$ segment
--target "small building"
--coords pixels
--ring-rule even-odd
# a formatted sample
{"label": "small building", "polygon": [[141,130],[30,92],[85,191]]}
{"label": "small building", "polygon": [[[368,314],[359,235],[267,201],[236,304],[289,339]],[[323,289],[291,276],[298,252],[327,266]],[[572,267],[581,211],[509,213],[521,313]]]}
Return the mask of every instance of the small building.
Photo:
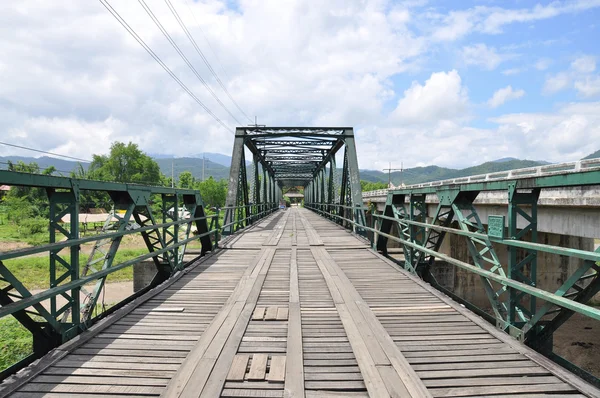
{"label": "small building", "polygon": [[288,198],[290,200],[290,204],[297,204],[302,202],[304,198],[304,195],[294,188],[293,188],[288,191],[288,192],[284,194],[284,198]]}
{"label": "small building", "polygon": [[7,185],[0,185],[0,199],[4,198],[9,191],[10,191],[11,187]]}

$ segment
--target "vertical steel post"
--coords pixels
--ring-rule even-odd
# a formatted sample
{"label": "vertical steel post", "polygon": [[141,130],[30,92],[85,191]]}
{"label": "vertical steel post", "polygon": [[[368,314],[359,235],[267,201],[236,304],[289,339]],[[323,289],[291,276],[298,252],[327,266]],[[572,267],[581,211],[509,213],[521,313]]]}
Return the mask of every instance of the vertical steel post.
{"label": "vertical steel post", "polygon": [[[362,199],[362,190],[360,182],[359,168],[353,129],[348,129],[344,131],[345,136],[344,139],[346,146],[347,163],[349,184],[351,199],[351,205],[354,211],[353,218],[355,223],[361,226],[366,226],[366,219]],[[356,226],[354,231],[361,235],[366,235],[366,230]]]}
{"label": "vertical steel post", "polygon": [[[79,239],[79,186],[73,185],[71,190],[58,192],[54,189],[47,189],[50,207],[49,244],[57,241],[57,232],[69,239]],[[73,281],[79,279],[79,246],[72,246],[69,250],[69,255],[65,258],[59,253],[63,250],[50,250],[50,288],[55,287],[66,281]],[[80,299],[79,294],[80,288],[71,289],[70,295],[63,295],[68,300],[66,305],[58,309],[56,297],[52,297],[50,301],[50,312],[53,318],[58,320],[63,314],[70,312],[72,316],[71,325],[62,329],[62,340],[65,341],[77,334],[80,326]],[[60,225],[62,217],[68,214],[70,218],[69,229],[65,229]]]}
{"label": "vertical steel post", "polygon": [[234,222],[236,211],[235,207],[237,206],[241,192],[239,192],[239,185],[240,175],[242,171],[242,165],[244,153],[245,130],[237,128],[235,136],[232,155],[232,160],[228,185],[228,189],[226,201],[226,207],[224,225],[231,224],[224,228],[223,233],[224,236],[231,235],[234,231]]}
{"label": "vertical steel post", "polygon": [[[508,191],[508,239],[517,240],[527,240],[537,244],[537,204],[540,193],[540,189],[520,191],[516,190],[516,183],[510,183]],[[533,286],[537,286],[537,250],[531,249],[518,249],[513,246],[508,246],[508,276],[512,279]],[[520,328],[524,325],[523,319],[517,319],[517,315],[522,312],[527,319],[534,317],[536,312],[536,298],[525,294],[513,288],[509,288],[508,322],[513,326]],[[523,219],[523,228],[519,231],[518,225],[519,217]],[[528,304],[524,301],[528,299]],[[523,255],[519,256],[520,251]]]}

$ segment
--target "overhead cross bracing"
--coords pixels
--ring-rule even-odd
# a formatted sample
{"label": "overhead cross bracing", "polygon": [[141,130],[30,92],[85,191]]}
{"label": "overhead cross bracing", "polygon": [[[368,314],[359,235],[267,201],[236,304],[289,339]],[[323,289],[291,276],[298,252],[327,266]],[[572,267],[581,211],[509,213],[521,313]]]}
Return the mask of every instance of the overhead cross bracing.
{"label": "overhead cross bracing", "polygon": [[[252,205],[278,202],[283,198],[282,187],[301,186],[305,188],[305,197],[315,199],[324,204],[335,204],[349,207],[348,212],[360,225],[364,225],[364,211],[361,204],[361,189],[353,127],[272,127],[250,126],[237,128],[232,157],[232,165],[230,177],[225,224],[232,223],[234,210],[240,212],[239,206],[246,206],[246,217],[251,216]],[[252,156],[251,180],[247,181],[245,150],[249,150]],[[341,176],[337,176],[336,155],[341,154],[343,149]],[[252,193],[249,197],[245,188],[249,184],[253,186]]]}

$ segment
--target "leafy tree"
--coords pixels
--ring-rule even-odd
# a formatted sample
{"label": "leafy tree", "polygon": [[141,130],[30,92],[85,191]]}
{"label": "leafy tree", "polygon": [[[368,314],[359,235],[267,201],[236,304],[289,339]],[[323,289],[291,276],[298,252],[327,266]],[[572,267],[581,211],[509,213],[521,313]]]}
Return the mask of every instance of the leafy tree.
{"label": "leafy tree", "polygon": [[[35,217],[47,217],[49,211],[48,208],[47,195],[44,189],[40,188],[36,188],[19,186],[13,186],[5,198],[5,204],[9,210],[13,221],[18,224],[26,218]],[[28,164],[21,161],[15,163],[8,161],[8,170],[18,172],[37,174],[50,175],[57,170],[52,166],[42,171],[36,162],[32,162]],[[26,205],[27,210],[23,209]]]}
{"label": "leafy tree", "polygon": [[193,189],[196,183],[195,178],[192,174],[192,173],[188,171],[185,171],[179,174],[178,188],[189,189]]}
{"label": "leafy tree", "polygon": [[89,177],[94,179],[121,182],[126,183],[130,182],[148,184],[160,184],[164,181],[158,165],[154,160],[140,150],[136,144],[130,142],[126,144],[119,142],[114,142],[111,146],[110,155],[94,155],[93,160],[89,168]]}
{"label": "leafy tree", "polygon": [[224,207],[227,193],[227,180],[215,181],[211,175],[207,180],[200,182],[196,184],[196,188],[200,191],[202,198],[206,207]]}
{"label": "leafy tree", "polygon": [[365,192],[387,188],[387,184],[382,182],[371,182],[363,180],[361,180],[361,187],[363,192]]}

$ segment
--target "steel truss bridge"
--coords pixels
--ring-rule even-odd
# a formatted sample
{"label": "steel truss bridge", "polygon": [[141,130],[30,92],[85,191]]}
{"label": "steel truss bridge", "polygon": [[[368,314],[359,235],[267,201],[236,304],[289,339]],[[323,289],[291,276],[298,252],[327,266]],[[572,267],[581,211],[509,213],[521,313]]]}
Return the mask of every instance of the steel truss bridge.
{"label": "steel truss bridge", "polygon": [[[253,126],[236,129],[227,201],[224,209],[206,209],[198,191],[84,180],[0,171],[0,184],[46,190],[49,209],[49,244],[0,253],[0,318],[11,316],[32,334],[33,354],[3,372],[0,396],[29,397],[181,396],[230,397],[351,397],[600,396],[599,380],[552,352],[552,335],[575,313],[600,321],[600,310],[588,304],[600,288],[598,265],[600,253],[550,245],[537,241],[537,202],[542,189],[600,185],[600,167],[593,165],[541,174],[512,173],[492,179],[472,179],[389,190],[382,215],[363,206],[353,128],[281,128]],[[452,292],[441,292],[432,272],[437,259],[478,276],[490,302],[486,312],[478,311]],[[147,259],[155,274],[148,286],[107,310],[99,305],[109,275]],[[579,260],[579,267],[552,292],[538,288],[537,259],[543,253]],[[112,204],[111,214],[98,234],[83,235],[78,222],[64,222],[65,216],[78,221],[81,206],[91,193],[105,195]],[[38,292],[25,285],[10,260],[35,255],[49,256],[49,287]],[[480,192],[504,191],[508,198],[508,216],[481,220],[473,203]],[[471,259],[466,263],[440,251],[442,241],[451,233],[465,239]],[[148,253],[123,261],[115,260],[125,236],[142,236]],[[304,187],[304,207],[278,208],[286,188]],[[426,217],[425,196],[435,194],[440,202],[433,218]],[[497,254],[498,246],[509,252],[508,263],[502,264]],[[392,240],[401,246],[402,256],[389,254]],[[92,244],[91,253],[80,256],[84,244]],[[525,228],[517,228],[517,220],[527,220]]]}

